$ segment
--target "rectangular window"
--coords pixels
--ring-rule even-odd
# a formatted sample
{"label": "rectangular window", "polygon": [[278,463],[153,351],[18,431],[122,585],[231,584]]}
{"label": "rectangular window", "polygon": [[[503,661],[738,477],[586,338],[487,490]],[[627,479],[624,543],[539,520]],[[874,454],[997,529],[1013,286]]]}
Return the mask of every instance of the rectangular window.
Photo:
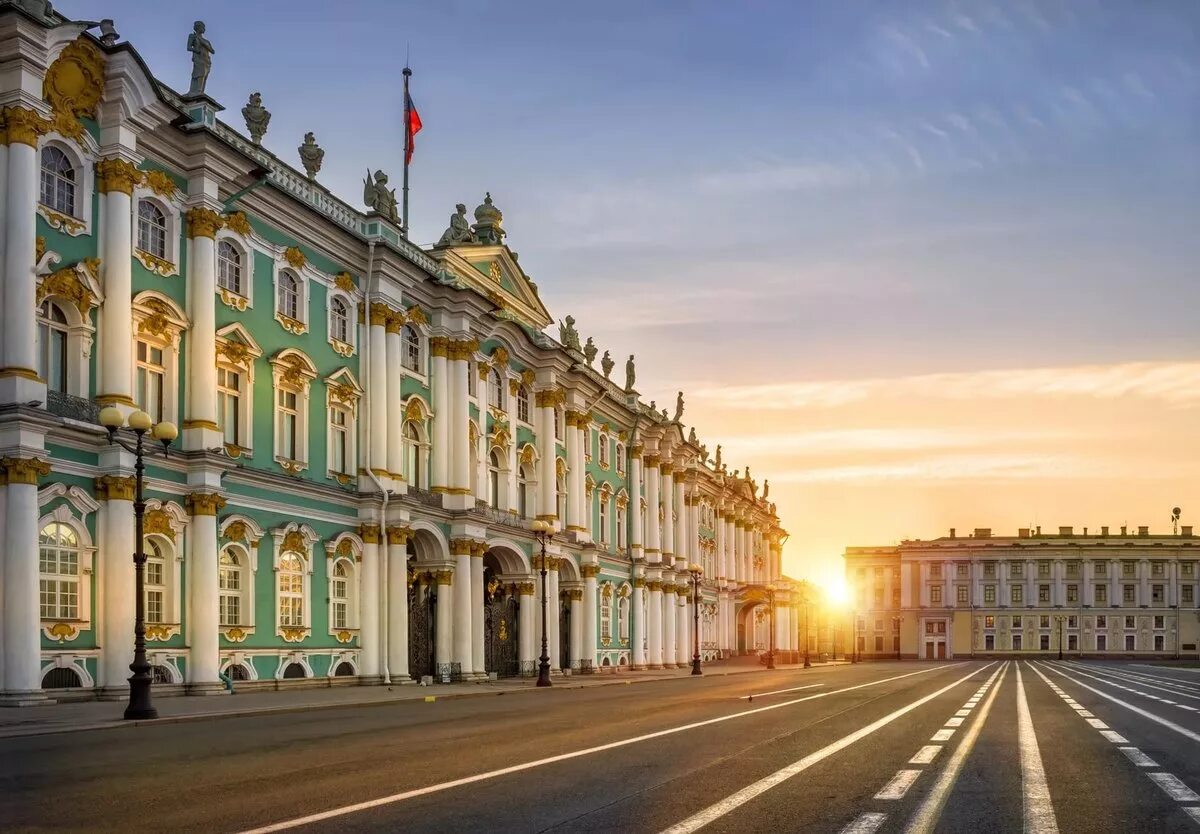
{"label": "rectangular window", "polygon": [[163,623],[163,592],[159,590],[146,590],[146,622],[153,623]]}
{"label": "rectangular window", "polygon": [[1017,562],[1012,562],[1010,565],[1010,578],[1021,578],[1024,574],[1024,567],[1023,563]]}
{"label": "rectangular window", "polygon": [[1136,575],[1136,563],[1129,561],[1122,562],[1122,576],[1127,577],[1132,577]]}
{"label": "rectangular window", "polygon": [[964,585],[959,585],[956,590],[956,600],[959,605],[964,605],[968,603],[969,599],[969,591],[968,587]]}
{"label": "rectangular window", "polygon": [[1103,652],[1107,650],[1107,636],[1103,634],[1098,634],[1096,637],[1096,650],[1099,652]]}
{"label": "rectangular window", "polygon": [[1011,602],[1014,604],[1019,604],[1023,603],[1023,586],[1019,585],[1015,585],[1010,588],[1011,594]]}
{"label": "rectangular window", "polygon": [[984,621],[985,628],[991,629],[995,627],[995,617],[992,615],[986,615]]}
{"label": "rectangular window", "polygon": [[956,564],[956,576],[959,578],[967,578],[969,575],[969,565],[964,563]]}
{"label": "rectangular window", "polygon": [[1165,574],[1165,564],[1159,561],[1151,562],[1151,575],[1155,577],[1163,577]]}
{"label": "rectangular window", "polygon": [[1095,586],[1095,600],[1097,604],[1106,604],[1108,600],[1107,597],[1108,586],[1103,584]]}
{"label": "rectangular window", "polygon": [[1067,585],[1066,594],[1067,603],[1076,603],[1079,601],[1078,592],[1078,585]]}
{"label": "rectangular window", "polygon": [[883,619],[877,618],[874,621],[874,631],[884,631],[884,623]]}
{"label": "rectangular window", "polygon": [[1108,563],[1104,561],[1095,562],[1094,568],[1096,577],[1108,577]]}
{"label": "rectangular window", "polygon": [[996,574],[996,566],[995,562],[985,562],[983,566],[983,572],[985,577],[994,577]]}
{"label": "rectangular window", "polygon": [[1038,566],[1038,576],[1041,578],[1047,578],[1050,576],[1051,568],[1050,562],[1046,561],[1039,561]]}
{"label": "rectangular window", "polygon": [[1022,616],[1013,616],[1011,619],[1011,627],[1015,630],[1019,630],[1022,626]]}
{"label": "rectangular window", "polygon": [[1099,629],[1103,629],[1107,628],[1107,615],[1099,615],[1096,619],[1096,627]]}
{"label": "rectangular window", "polygon": [[931,603],[935,605],[940,605],[942,602],[942,587],[934,585],[930,589],[930,595]]}
{"label": "rectangular window", "polygon": [[1038,592],[1038,598],[1039,602],[1048,603],[1050,600],[1050,585],[1039,585]]}
{"label": "rectangular window", "polygon": [[993,651],[995,647],[995,638],[994,634],[986,634],[984,640],[984,647],[986,651]]}
{"label": "rectangular window", "polygon": [[884,603],[884,593],[883,589],[876,589],[875,594],[875,605],[878,607],[882,607]]}
{"label": "rectangular window", "polygon": [[164,418],[164,393],[165,371],[163,349],[140,339],[137,343],[136,364],[136,372],[137,396],[139,407],[150,415],[154,422],[161,422]]}
{"label": "rectangular window", "polygon": [[1161,605],[1164,601],[1164,586],[1160,584],[1152,585],[1151,592],[1151,602],[1154,604]]}
{"label": "rectangular window", "polygon": [[1136,628],[1136,618],[1133,616],[1124,616],[1124,628],[1128,629],[1132,629]]}
{"label": "rectangular window", "polygon": [[875,650],[878,654],[883,651],[884,639],[882,635],[877,635],[874,639],[875,646]]}
{"label": "rectangular window", "polygon": [[1071,615],[1068,617],[1067,624],[1068,628],[1078,628],[1078,617],[1075,615]]}
{"label": "rectangular window", "polygon": [[1123,603],[1131,604],[1135,602],[1135,586],[1131,585],[1123,585]]}
{"label": "rectangular window", "polygon": [[1164,615],[1155,615],[1153,619],[1153,629],[1163,629],[1165,625],[1165,619]]}
{"label": "rectangular window", "polygon": [[1039,628],[1050,628],[1050,617],[1047,615],[1041,615],[1039,618]]}
{"label": "rectangular window", "polygon": [[241,447],[240,420],[242,378],[240,373],[229,368],[219,367],[217,371],[218,418],[225,443]]}
{"label": "rectangular window", "polygon": [[1164,649],[1165,640],[1164,642],[1164,635],[1154,635],[1153,642],[1154,640],[1154,651],[1158,652],[1162,652]]}
{"label": "rectangular window", "polygon": [[1075,561],[1070,561],[1066,563],[1066,576],[1069,578],[1077,578],[1080,574],[1080,569],[1079,562]]}
{"label": "rectangular window", "polygon": [[1125,650],[1131,652],[1136,650],[1136,636],[1132,634],[1126,634],[1124,640],[1125,646]]}
{"label": "rectangular window", "polygon": [[1011,635],[1011,644],[1012,650],[1016,651],[1020,651],[1022,648],[1022,635],[1018,633]]}
{"label": "rectangular window", "polygon": [[1189,585],[1186,585],[1181,588],[1181,602],[1187,604],[1192,604],[1194,601],[1194,593],[1193,586]]}
{"label": "rectangular window", "polygon": [[994,604],[996,600],[996,589],[994,585],[988,585],[984,587],[984,602],[987,604]]}
{"label": "rectangular window", "polygon": [[930,574],[931,578],[936,579],[942,578],[943,573],[942,569],[942,565],[936,563],[931,565],[930,566]]}
{"label": "rectangular window", "polygon": [[350,437],[346,410],[339,408],[331,408],[329,414],[330,440],[331,444],[329,469],[335,473],[350,474],[349,456],[350,444]]}
{"label": "rectangular window", "polygon": [[279,439],[278,444],[280,456],[290,460],[298,459],[297,453],[298,447],[298,422],[297,393],[281,389],[278,393],[278,425]]}
{"label": "rectangular window", "polygon": [[1042,651],[1048,651],[1050,648],[1050,634],[1043,634],[1039,636],[1039,649]]}
{"label": "rectangular window", "polygon": [[1067,651],[1075,652],[1079,651],[1079,634],[1067,634]]}
{"label": "rectangular window", "polygon": [[1194,564],[1191,562],[1180,562],[1181,575],[1186,578],[1191,578],[1194,574]]}

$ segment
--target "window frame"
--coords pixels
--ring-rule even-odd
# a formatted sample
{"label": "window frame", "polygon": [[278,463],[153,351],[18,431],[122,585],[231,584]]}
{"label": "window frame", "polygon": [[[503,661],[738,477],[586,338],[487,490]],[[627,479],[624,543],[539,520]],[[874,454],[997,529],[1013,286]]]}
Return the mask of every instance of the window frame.
{"label": "window frame", "polygon": [[[285,349],[270,360],[273,371],[272,402],[273,459],[287,471],[293,474],[308,468],[311,463],[311,448],[309,428],[309,415],[312,384],[316,377],[316,369],[311,359],[301,351],[293,349]],[[290,456],[284,454],[283,437],[283,413],[280,396],[283,392],[295,395],[296,429],[296,444]]]}
{"label": "window frame", "polygon": [[[98,147],[90,135],[84,134],[80,140],[81,144],[56,132],[50,132],[40,140],[37,150],[37,162],[38,178],[36,211],[52,229],[72,237],[92,235],[93,230],[92,220],[95,191],[95,165]],[[71,212],[65,212],[42,201],[43,153],[50,148],[59,151],[71,165],[74,172],[74,191]]]}
{"label": "window frame", "polygon": [[[147,270],[161,277],[169,277],[180,274],[180,256],[181,212],[179,206],[146,187],[137,185],[131,197],[133,255]],[[161,255],[142,246],[142,221],[141,208],[143,204],[153,207],[162,217],[163,251]]]}

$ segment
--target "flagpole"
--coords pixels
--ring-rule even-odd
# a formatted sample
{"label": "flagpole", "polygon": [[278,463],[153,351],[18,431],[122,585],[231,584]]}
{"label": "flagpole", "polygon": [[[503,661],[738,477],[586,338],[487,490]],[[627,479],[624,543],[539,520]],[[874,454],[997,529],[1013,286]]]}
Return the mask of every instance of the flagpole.
{"label": "flagpole", "polygon": [[411,129],[411,121],[409,87],[409,79],[412,74],[411,69],[406,65],[403,70],[404,84],[404,160],[402,190],[402,220],[405,236],[409,236],[409,161],[411,153],[410,146],[412,142]]}

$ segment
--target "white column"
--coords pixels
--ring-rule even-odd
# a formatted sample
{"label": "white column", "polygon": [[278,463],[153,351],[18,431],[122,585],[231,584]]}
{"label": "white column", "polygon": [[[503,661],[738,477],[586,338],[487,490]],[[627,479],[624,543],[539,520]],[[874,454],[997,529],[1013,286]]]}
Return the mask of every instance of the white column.
{"label": "white column", "polygon": [[471,604],[472,666],[476,675],[484,675],[486,671],[484,644],[484,570],[483,557],[486,551],[486,545],[482,542],[476,542],[472,548],[471,557]]}
{"label": "white column", "polygon": [[471,541],[467,539],[452,539],[450,545],[450,550],[455,562],[455,567],[452,594],[454,602],[453,637],[453,662],[458,663],[464,677],[470,676],[474,673],[472,647],[472,621],[473,617],[471,583]]}
{"label": "white column", "polygon": [[135,545],[134,517],[132,504],[135,486],[133,477],[102,476],[96,479],[96,496],[101,502],[99,521],[99,557],[103,594],[103,616],[99,619],[102,653],[99,667],[100,677],[99,683],[109,695],[119,696],[127,692],[127,681],[133,656],[133,638],[135,619],[135,574],[133,560]]}
{"label": "white column", "polygon": [[[507,508],[515,513],[518,509],[517,492],[517,433],[516,429],[518,425],[517,384],[514,380],[509,389],[508,406],[508,421],[512,441],[508,444],[505,479],[506,478],[505,494],[508,504]],[[537,650],[540,654],[540,642]]]}
{"label": "white column", "polygon": [[560,618],[559,614],[561,603],[559,591],[559,581],[558,558],[550,557],[547,579],[548,585],[548,638],[551,668],[558,669],[561,665],[561,649]]}
{"label": "white column", "polygon": [[370,458],[366,464],[375,475],[382,480],[389,479],[388,387],[387,338],[386,327],[396,314],[383,302],[371,302],[369,309],[369,325],[368,334],[370,353],[367,395],[370,399]]}
{"label": "white column", "polygon": [[1138,564],[1140,578],[1137,604],[1140,606],[1147,606],[1151,603],[1150,586],[1150,564],[1149,560],[1141,559]]}
{"label": "white column", "polygon": [[[645,520],[641,505],[642,450],[640,444],[630,448],[629,475],[629,492],[630,496],[629,509],[630,529],[629,538],[631,553],[634,560],[644,558],[644,550],[643,533]],[[640,607],[637,607],[638,614],[634,618],[635,623],[641,618]],[[637,652],[635,648],[635,657]]]}
{"label": "white column", "polygon": [[381,675],[380,662],[380,571],[382,532],[380,526],[374,523],[365,523],[360,526],[360,535],[364,543],[360,574],[359,603],[359,676],[373,681]]}
{"label": "white column", "polygon": [[13,106],[4,110],[8,120],[7,184],[5,224],[4,280],[0,297],[4,312],[4,326],[0,330],[0,348],[4,349],[0,361],[0,377],[3,381],[3,399],[16,402],[35,397],[44,400],[45,382],[37,376],[36,331],[35,225],[39,170],[36,147],[38,136],[44,125],[33,111]]}
{"label": "white column", "polygon": [[188,530],[189,551],[189,640],[191,647],[188,666],[188,681],[192,689],[202,691],[206,689],[218,690],[222,687],[219,675],[219,563],[217,525],[217,512],[226,504],[218,494],[195,491],[187,496],[185,503],[191,518]]}
{"label": "white column", "polygon": [[645,592],[645,578],[639,575],[634,577],[631,604],[632,627],[631,631],[632,653],[631,664],[634,669],[644,668],[646,664],[646,652],[644,646],[646,631],[645,617],[643,611]]}
{"label": "white column", "polygon": [[435,672],[439,673],[452,662],[454,642],[454,571],[450,570],[438,570],[436,576],[437,591],[435,633]]}
{"label": "white column", "polygon": [[536,438],[539,457],[538,468],[538,503],[537,516],[542,519],[553,522],[557,520],[556,451],[554,427],[555,408],[561,393],[556,389],[535,392],[536,414]]}
{"label": "white column", "polygon": [[577,533],[584,533],[587,530],[582,518],[583,497],[584,489],[583,442],[579,425],[580,420],[586,419],[582,414],[569,410],[564,414],[565,434],[565,447],[569,471],[567,477],[566,519],[561,519],[559,523],[565,523],[567,530]]}
{"label": "white column", "polygon": [[389,677],[394,682],[400,682],[410,677],[409,662],[409,635],[407,541],[411,531],[402,527],[389,527],[387,531],[388,553],[388,578],[387,654]]}
{"label": "white column", "polygon": [[[598,581],[599,565],[584,565],[580,568],[584,578],[582,631],[583,637],[581,658],[595,666],[598,637]],[[614,599],[614,605],[618,602]]]}
{"label": "white column", "polygon": [[541,610],[537,610],[537,599],[534,594],[535,583],[531,582],[523,582],[518,585],[519,595],[518,660],[523,674],[532,667],[528,665],[536,661],[540,648],[540,623],[539,619]]}
{"label": "white column", "polygon": [[220,442],[217,421],[215,304],[216,280],[216,231],[222,224],[222,218],[210,208],[192,207],[186,215],[190,264],[188,275],[188,314],[191,319],[191,327],[188,332],[188,383],[185,387],[185,418],[183,422],[183,441],[185,450],[211,448]]}
{"label": "white column", "polygon": [[678,666],[687,666],[692,654],[692,647],[691,630],[692,622],[690,601],[690,591],[677,591],[676,598],[676,633],[677,643],[676,658]]}
{"label": "white column", "polygon": [[656,577],[651,577],[647,583],[649,590],[649,597],[647,609],[648,642],[648,667],[654,669],[660,669],[663,665],[662,638],[662,601],[663,593],[661,580]]}
{"label": "white column", "polygon": [[677,640],[676,631],[677,621],[674,609],[676,601],[676,594],[674,586],[674,574],[664,572],[664,586],[662,595],[663,651],[663,665],[669,668],[674,666],[677,662]]}
{"label": "white column", "polygon": [[490,449],[488,439],[488,420],[491,404],[489,400],[490,387],[488,381],[491,366],[486,362],[480,362],[478,366],[477,399],[479,410],[479,435],[476,442],[475,500],[487,502],[489,498],[488,458]]}
{"label": "white column", "polygon": [[29,458],[7,458],[2,463],[8,486],[0,488],[5,500],[5,521],[3,595],[4,700],[22,703],[41,699],[40,626],[38,538],[38,477],[50,473],[49,463]]}
{"label": "white column", "polygon": [[586,632],[587,615],[586,610],[587,604],[584,591],[578,588],[574,588],[567,591],[570,602],[570,654],[572,667],[581,670],[590,664],[594,666],[594,650],[595,640],[591,640],[592,649],[589,657],[588,640]]}
{"label": "white column", "polygon": [[[106,159],[97,164],[97,188],[103,195],[103,236],[100,247],[101,267],[104,278],[105,300],[99,315],[99,362],[97,402],[102,405],[115,404],[134,406],[132,395],[132,219],[131,196],[134,184],[140,180],[140,174],[131,163],[123,159]],[[114,680],[105,685],[118,685]]]}
{"label": "white column", "polygon": [[450,341],[448,352],[448,368],[450,380],[450,405],[449,410],[451,423],[449,428],[450,450],[450,475],[449,492],[453,498],[447,505],[466,510],[474,505],[470,490],[469,396],[469,358],[476,346],[473,341]]}
{"label": "white column", "polygon": [[[402,343],[403,314],[397,311],[390,315],[384,328],[385,353],[378,358],[385,364],[386,390],[382,399],[385,403],[386,445],[385,466],[395,483],[405,480],[403,431],[404,417],[402,387],[403,376]],[[372,417],[379,402],[377,399],[372,406]]]}
{"label": "white column", "polygon": [[659,489],[663,506],[662,539],[663,564],[669,567],[673,566],[675,551],[675,541],[676,523],[673,516],[675,507],[675,491],[671,465],[663,462],[660,466],[660,484]]}
{"label": "white column", "polygon": [[729,579],[725,549],[726,545],[725,524],[723,511],[718,510],[715,514],[715,539],[717,571],[717,579]]}
{"label": "white column", "polygon": [[930,564],[927,560],[919,562],[920,589],[920,605],[923,607],[929,607],[931,603],[930,587],[929,583],[930,575]]}
{"label": "white column", "polygon": [[682,478],[683,474],[681,471],[678,478],[673,476],[673,494],[672,506],[676,516],[674,524],[675,530],[674,545],[676,562],[685,565],[692,560],[691,551],[688,540],[690,527],[689,522],[689,513],[690,509],[686,503],[684,486]]}
{"label": "white column", "polygon": [[[659,520],[659,473],[657,456],[650,455],[645,459],[646,505],[646,535],[645,552],[648,563],[654,564],[662,561],[662,544]],[[661,664],[661,660],[656,660],[652,653],[651,662]]]}
{"label": "white column", "polygon": [[[431,452],[431,486],[435,491],[444,492],[450,483],[449,468],[450,446],[450,401],[447,354],[449,341],[446,337],[439,336],[430,338],[431,370],[431,397],[434,411],[432,423]],[[515,448],[515,440],[510,446]],[[509,495],[512,502],[512,491]]]}

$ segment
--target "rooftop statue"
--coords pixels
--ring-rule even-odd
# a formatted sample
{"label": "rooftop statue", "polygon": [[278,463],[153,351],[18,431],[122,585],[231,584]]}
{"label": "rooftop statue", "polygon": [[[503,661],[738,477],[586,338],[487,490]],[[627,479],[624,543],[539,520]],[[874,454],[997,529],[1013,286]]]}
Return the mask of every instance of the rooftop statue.
{"label": "rooftop statue", "polygon": [[255,92],[249,96],[248,103],[242,108],[241,112],[245,120],[248,131],[254,144],[260,144],[262,138],[267,131],[272,114],[263,106],[261,93]]}
{"label": "rooftop statue", "polygon": [[716,448],[715,455],[714,467],[718,470],[720,470],[722,466],[722,447],[719,443]]}
{"label": "rooftop statue", "polygon": [[560,322],[560,341],[568,350],[572,350],[578,352],[582,352],[578,333],[575,327],[575,320],[573,316],[567,315],[564,322]]}
{"label": "rooftop statue", "polygon": [[192,53],[192,73],[188,96],[205,95],[205,89],[212,64],[212,56],[215,51],[211,43],[204,36],[206,29],[204,21],[196,21],[187,42],[187,50]]}
{"label": "rooftop statue", "polygon": [[598,352],[598,348],[595,345],[592,337],[588,337],[583,349],[583,352],[589,366],[593,365],[595,359]]}
{"label": "rooftop statue", "polygon": [[769,494],[769,479],[765,479],[763,486],[763,496],[762,494],[763,500],[767,498]]}
{"label": "rooftop statue", "polygon": [[310,131],[306,133],[302,144],[298,149],[302,165],[309,180],[313,180],[321,167],[325,152],[315,143],[314,133]]}
{"label": "rooftop statue", "polygon": [[633,391],[635,382],[635,357],[632,353],[626,363],[626,376],[625,391]]}
{"label": "rooftop statue", "polygon": [[601,368],[606,379],[610,377],[615,365],[614,361],[611,357],[610,352],[606,349],[601,360]]}
{"label": "rooftop statue", "polygon": [[691,427],[688,438],[688,443],[695,445],[698,441],[696,432],[695,427]]}
{"label": "rooftop statue", "polygon": [[477,243],[487,245],[500,245],[506,233],[502,227],[503,214],[493,203],[489,192],[487,192],[483,203],[475,208],[474,214],[476,222],[472,230]]}
{"label": "rooftop statue", "polygon": [[395,190],[387,188],[388,176],[381,170],[376,170],[372,178],[369,168],[367,176],[364,180],[364,203],[373,210],[393,222],[399,223],[398,205]]}
{"label": "rooftop statue", "polygon": [[683,392],[681,391],[677,394],[676,408],[673,420],[675,422],[680,422],[684,409],[684,401]]}
{"label": "rooftop statue", "polygon": [[438,241],[437,246],[447,246],[462,243],[469,243],[474,242],[469,222],[466,217],[466,205],[459,202],[456,206],[456,213],[451,216],[449,226]]}

